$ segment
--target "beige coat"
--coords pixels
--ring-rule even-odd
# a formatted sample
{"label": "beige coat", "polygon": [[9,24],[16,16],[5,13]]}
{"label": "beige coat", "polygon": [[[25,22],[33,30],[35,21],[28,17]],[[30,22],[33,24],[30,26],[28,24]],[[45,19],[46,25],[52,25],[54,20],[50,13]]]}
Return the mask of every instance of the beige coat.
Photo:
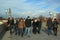
{"label": "beige coat", "polygon": [[23,20],[19,22],[18,27],[19,28],[24,28],[25,26],[25,22]]}

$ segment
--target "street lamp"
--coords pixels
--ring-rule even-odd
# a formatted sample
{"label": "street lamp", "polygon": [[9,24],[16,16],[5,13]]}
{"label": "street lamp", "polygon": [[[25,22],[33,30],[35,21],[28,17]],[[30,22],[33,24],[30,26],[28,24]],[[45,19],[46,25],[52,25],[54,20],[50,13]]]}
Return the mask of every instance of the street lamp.
{"label": "street lamp", "polygon": [[52,12],[49,12],[50,17],[52,18]]}
{"label": "street lamp", "polygon": [[5,11],[7,15],[7,10],[5,10]]}
{"label": "street lamp", "polygon": [[[5,12],[6,14],[7,15],[8,15],[8,10],[6,8]],[[6,16],[6,18],[8,17]]]}
{"label": "street lamp", "polygon": [[11,9],[9,8],[10,9],[6,9],[5,11],[9,18],[10,16],[11,18]]}

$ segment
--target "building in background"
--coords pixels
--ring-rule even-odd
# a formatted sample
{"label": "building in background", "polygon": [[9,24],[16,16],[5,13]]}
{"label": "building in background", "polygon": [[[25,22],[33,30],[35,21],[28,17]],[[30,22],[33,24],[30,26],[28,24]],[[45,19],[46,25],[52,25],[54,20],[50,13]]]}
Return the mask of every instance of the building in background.
{"label": "building in background", "polygon": [[12,17],[11,12],[11,8],[10,8],[6,10],[6,15],[7,13],[8,17]]}

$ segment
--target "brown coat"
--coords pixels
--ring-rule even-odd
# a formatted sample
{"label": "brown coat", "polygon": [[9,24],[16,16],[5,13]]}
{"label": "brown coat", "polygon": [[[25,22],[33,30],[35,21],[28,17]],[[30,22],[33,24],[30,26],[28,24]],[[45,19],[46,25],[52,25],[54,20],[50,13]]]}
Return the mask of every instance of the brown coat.
{"label": "brown coat", "polygon": [[25,26],[25,22],[24,21],[20,21],[18,25],[18,28],[24,28]]}

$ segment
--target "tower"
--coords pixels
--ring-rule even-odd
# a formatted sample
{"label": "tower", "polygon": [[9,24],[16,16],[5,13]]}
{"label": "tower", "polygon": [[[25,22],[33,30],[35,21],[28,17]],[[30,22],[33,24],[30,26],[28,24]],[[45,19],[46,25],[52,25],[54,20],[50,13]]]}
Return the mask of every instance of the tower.
{"label": "tower", "polygon": [[8,12],[8,16],[11,17],[12,17],[11,14],[11,9],[9,7]]}

